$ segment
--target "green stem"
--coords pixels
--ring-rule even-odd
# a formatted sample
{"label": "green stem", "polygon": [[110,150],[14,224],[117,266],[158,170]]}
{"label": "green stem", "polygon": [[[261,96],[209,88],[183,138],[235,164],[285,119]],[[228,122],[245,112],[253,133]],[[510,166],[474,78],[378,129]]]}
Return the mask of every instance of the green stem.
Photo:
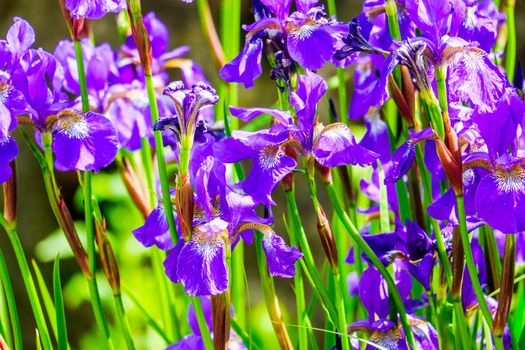
{"label": "green stem", "polygon": [[35,319],[38,330],[42,341],[43,347],[45,350],[49,350],[53,349],[52,343],[43,312],[43,310],[38,296],[33,278],[21,243],[15,228],[8,225],[3,216],[0,216],[0,224],[6,232],[11,243],[21,272],[21,276],[24,283]]}
{"label": "green stem", "polygon": [[332,323],[334,323],[338,320],[336,308],[334,306],[330,298],[318,271],[315,265],[315,263],[301,220],[295,196],[295,190],[293,186],[291,190],[286,192],[287,206],[288,214],[291,219],[292,224],[296,231],[294,233],[304,255],[303,259],[307,268],[305,272],[310,276],[313,283],[312,286],[315,292],[319,293],[319,298],[321,303],[325,309]]}
{"label": "green stem", "polygon": [[479,279],[478,272],[476,268],[470,244],[467,227],[464,200],[463,196],[456,196],[456,200],[458,209],[458,215],[460,226],[460,231],[462,243],[464,250],[467,267],[476,297],[482,313],[483,317],[491,329],[492,327],[492,317],[487,305]]}
{"label": "green stem", "polygon": [[[162,198],[163,205],[165,210],[169,228],[170,235],[174,246],[178,240],[178,236],[174,218],[167,171],[164,155],[164,146],[161,131],[155,131],[154,134],[156,152],[157,156],[158,172],[161,184]],[[148,95],[152,124],[154,125],[158,119],[158,108],[152,76],[150,75],[145,75],[147,91]]]}
{"label": "green stem", "polygon": [[516,59],[516,36],[515,13],[514,9],[515,7],[515,0],[506,0],[505,7],[507,30],[507,43],[505,57],[505,65],[506,71],[509,81],[513,81],[515,73]]}
{"label": "green stem", "polygon": [[117,294],[118,295],[114,295],[114,299],[118,317],[122,328],[123,333],[128,349],[133,350],[135,349],[135,347],[132,334],[126,314],[121,295]]}
{"label": "green stem", "polygon": [[[296,305],[298,328],[299,327],[298,331],[299,349],[307,349],[308,340],[307,329],[305,325],[306,313],[306,304],[304,290],[304,283],[302,274],[302,270],[301,266],[297,263],[296,269],[296,273],[294,277],[294,289],[295,293]],[[288,235],[290,239],[290,244],[293,246],[297,246],[298,244],[296,237],[291,232],[296,230],[294,226],[288,227],[287,228]]]}
{"label": "green stem", "polygon": [[14,341],[15,349],[18,350],[23,348],[23,341],[18,314],[16,301],[13,290],[12,285],[6,263],[4,257],[3,253],[0,249],[0,279],[1,279],[4,291],[6,297],[10,320],[14,336]]}
{"label": "green stem", "polygon": [[144,136],[141,140],[141,159],[144,172],[144,175],[146,179],[146,184],[148,193],[147,195],[149,203],[150,209],[154,208],[156,204],[155,187],[153,172],[153,162],[152,158],[151,147],[149,143],[149,139]]}
{"label": "green stem", "polygon": [[399,23],[397,13],[398,11],[397,6],[395,0],[386,0],[385,10],[387,14],[389,31],[392,38],[398,41],[401,41],[401,36]]}
{"label": "green stem", "polygon": [[90,108],[89,104],[89,100],[86,80],[85,67],[83,58],[82,47],[82,43],[78,40],[74,40],[74,44],[79,81],[80,90],[81,94],[82,106],[83,112],[88,112]]}
{"label": "green stem", "polygon": [[[90,290],[92,305],[97,323],[104,336],[107,341],[110,348],[113,348],[110,332],[103,312],[96,277],[96,256],[95,245],[94,222],[92,199],[92,171],[85,171],[83,179],[85,226],[86,231],[87,249],[89,268],[93,275],[88,278],[89,290]],[[90,110],[84,61],[81,42],[78,40],[74,40],[74,44],[81,96],[83,113],[87,113]],[[52,154],[48,146],[46,149],[46,155],[48,159],[52,159]],[[52,161],[47,164],[51,168]]]}
{"label": "green stem", "polygon": [[338,199],[332,183],[327,183],[326,188],[331,202],[335,211],[358,248],[363,251],[370,261],[383,277],[387,284],[389,292],[389,294],[392,298],[399,313],[400,320],[402,324],[405,335],[409,344],[414,348],[414,338],[408,320],[405,307],[398,290],[393,279],[381,261],[359,233],[347,215]]}
{"label": "green stem", "polygon": [[191,297],[191,301],[193,305],[198,324],[202,339],[206,350],[214,350],[213,342],[210,333],[203,310],[202,304],[200,298],[201,297]]}
{"label": "green stem", "polygon": [[[341,291],[341,280],[338,266],[334,266],[330,265],[334,280],[334,287],[335,305],[337,310],[338,318],[337,317],[339,331],[341,334],[341,342],[343,350],[350,350],[350,345],[348,339],[348,335],[346,319],[346,313],[344,305],[344,300]],[[317,190],[315,182],[313,163],[309,166],[307,166],[307,177],[310,194],[315,211],[319,216],[321,211],[319,201],[317,195]]]}
{"label": "green stem", "polygon": [[278,298],[276,293],[273,279],[268,270],[268,266],[265,253],[264,254],[262,239],[262,233],[255,231],[255,244],[258,266],[263,293],[268,313],[280,345],[281,349],[285,350],[289,350],[293,349],[288,332],[284,324]]}

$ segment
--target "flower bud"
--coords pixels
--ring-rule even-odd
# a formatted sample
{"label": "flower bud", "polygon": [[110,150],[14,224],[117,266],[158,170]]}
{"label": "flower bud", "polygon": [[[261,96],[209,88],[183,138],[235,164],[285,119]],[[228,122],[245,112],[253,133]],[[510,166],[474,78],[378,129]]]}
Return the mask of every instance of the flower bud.
{"label": "flower bud", "polygon": [[333,182],[333,180],[331,170],[330,168],[323,166],[316,161],[315,164],[315,166],[319,172],[319,174],[324,184],[328,184]]}
{"label": "flower bud", "polygon": [[453,229],[452,248],[452,271],[453,279],[451,289],[450,287],[451,298],[456,301],[460,300],[463,279],[464,267],[464,251],[459,230],[459,226],[455,226]]}
{"label": "flower bud", "polygon": [[493,324],[493,335],[496,337],[502,337],[505,329],[514,291],[514,280],[516,252],[516,239],[514,234],[507,234],[506,237],[504,258],[502,270],[502,274],[501,291],[498,300],[498,305]]}
{"label": "flower bud", "polygon": [[132,35],[134,39],[144,71],[146,75],[151,75],[152,50],[149,36],[144,24],[143,17],[142,17],[140,0],[126,0]]}
{"label": "flower bud", "polygon": [[212,306],[213,325],[214,345],[214,349],[219,350],[226,350],[227,348],[228,341],[230,337],[230,303],[229,290],[228,290],[220,294],[211,296]]}
{"label": "flower bud", "polygon": [[108,237],[106,233],[106,229],[105,220],[101,223],[95,218],[95,237],[97,245],[99,249],[99,253],[102,267],[105,274],[107,278],[108,282],[112,289],[114,295],[120,295],[120,276],[117,262],[110,242]]}
{"label": "flower bud", "polygon": [[320,203],[319,205],[319,209],[317,213],[317,228],[322,244],[324,250],[328,260],[331,266],[336,269],[338,268],[338,257],[335,240],[331,230],[330,224],[325,212]]}
{"label": "flower bud", "polygon": [[436,137],[436,145],[437,153],[441,161],[441,163],[448,180],[457,197],[463,195],[462,167],[461,156],[457,157],[458,152],[453,152],[448,148],[440,137]]}
{"label": "flower bud", "polygon": [[4,196],[4,216],[6,221],[8,225],[12,225],[16,222],[17,208],[17,192],[16,169],[16,164],[14,160],[9,164],[12,170],[12,174],[9,180],[2,184],[2,188]]}
{"label": "flower bud", "polygon": [[147,196],[144,192],[142,187],[140,183],[134,170],[126,159],[123,159],[119,167],[120,174],[125,186],[133,201],[144,217],[148,216],[152,208],[149,207]]}
{"label": "flower bud", "polygon": [[89,23],[87,19],[83,17],[73,18],[70,12],[67,8],[64,0],[59,0],[59,4],[61,8],[62,13],[67,25],[70,32],[71,37],[75,40],[80,40],[85,37],[89,37]]}
{"label": "flower bud", "polygon": [[62,197],[57,200],[59,201],[58,205],[59,211],[58,220],[61,227],[66,237],[74,255],[76,260],[84,274],[89,278],[93,277],[92,271],[90,270],[88,258],[87,254],[82,245],[75,228],[74,223],[68,208],[65,203]]}
{"label": "flower bud", "polygon": [[388,84],[391,95],[403,118],[407,124],[408,128],[414,128],[414,121],[413,110],[411,110],[407,102],[403,93],[400,89],[391,73],[388,78]]}

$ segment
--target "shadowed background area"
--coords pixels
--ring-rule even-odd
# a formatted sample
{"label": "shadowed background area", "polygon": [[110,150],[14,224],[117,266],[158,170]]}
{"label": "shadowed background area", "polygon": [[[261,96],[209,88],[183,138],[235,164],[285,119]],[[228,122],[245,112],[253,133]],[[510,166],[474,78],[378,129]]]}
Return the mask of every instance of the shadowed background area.
{"label": "shadowed background area", "polygon": [[[96,330],[91,309],[86,300],[88,294],[87,286],[79,274],[75,261],[67,255],[67,249],[61,239],[45,193],[38,163],[26,147],[21,144],[19,157],[17,161],[19,185],[19,231],[28,259],[35,259],[51,289],[52,261],[57,251],[62,251],[62,277],[66,302],[70,341],[72,348],[97,348]],[[95,177],[95,191],[108,218],[108,227],[119,261],[124,286],[130,288],[135,296],[139,297],[145,306],[154,309],[157,290],[148,277],[153,272],[147,255],[152,252],[141,247],[131,235],[131,230],[142,224],[140,216],[127,197],[118,177],[110,168],[111,175],[104,173]],[[186,4],[179,0],[143,0],[143,12],[155,11],[157,16],[170,28],[170,48],[185,45],[191,46],[191,50],[188,56],[204,68],[207,76],[213,85],[218,80],[217,70],[199,23],[195,4]],[[59,41],[68,37],[68,32],[56,0],[17,0],[0,2],[0,37],[4,38],[13,17],[23,17],[34,27],[36,34],[36,46],[52,52]],[[34,348],[34,320],[9,242],[2,231],[0,246],[6,258],[16,295],[27,348]],[[239,106],[271,106],[277,99],[275,86],[268,76],[269,69],[265,65],[265,71],[254,88],[249,90],[239,87]],[[253,323],[266,316],[259,283],[254,247],[248,247],[246,255],[247,275],[253,312],[248,313]],[[298,178],[298,199],[305,226],[314,248],[314,253],[321,261],[324,254],[317,236],[315,216],[302,178]],[[72,172],[59,174],[58,178],[63,194],[73,211],[74,219],[83,220],[81,199],[77,191],[77,175]],[[92,24],[96,43],[109,42],[115,50],[119,47],[114,16],[109,16]],[[128,301],[129,313],[133,331],[141,334],[141,340],[136,343],[139,348],[147,348],[159,340],[147,330],[143,320],[136,329],[133,319],[142,317]],[[519,61],[525,59],[525,1],[518,0],[516,7]],[[293,293],[290,280],[275,279],[285,314],[293,315]],[[347,22],[359,13],[362,1],[337,0],[338,19]],[[283,230],[282,220],[284,199],[280,188],[275,199],[280,205],[274,212],[277,228]],[[242,23],[251,23],[253,19],[249,1],[242,0]],[[102,275],[99,284],[108,306],[112,308],[110,290]],[[220,1],[211,1],[212,13],[218,18]],[[333,66],[323,70],[323,76],[328,77],[334,74]],[[161,310],[153,310],[152,314],[160,317]],[[322,105],[320,111],[326,115],[326,106]],[[336,93],[332,90],[331,96],[335,98]],[[351,90],[352,84],[351,78],[348,83]],[[263,337],[264,333],[253,335]]]}

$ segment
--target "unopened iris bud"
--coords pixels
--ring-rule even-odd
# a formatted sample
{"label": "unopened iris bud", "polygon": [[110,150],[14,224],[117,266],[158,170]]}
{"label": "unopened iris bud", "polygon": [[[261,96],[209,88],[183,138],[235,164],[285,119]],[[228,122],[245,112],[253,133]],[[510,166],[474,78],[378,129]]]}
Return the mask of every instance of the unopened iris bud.
{"label": "unopened iris bud", "polygon": [[16,222],[17,210],[17,192],[16,169],[16,164],[14,160],[10,162],[12,174],[9,180],[2,184],[2,188],[4,196],[4,217],[8,225],[12,225]]}
{"label": "unopened iris bud", "polygon": [[94,273],[90,270],[88,258],[87,254],[78,236],[77,232],[75,228],[74,223],[69,210],[64,201],[60,196],[58,205],[59,211],[59,223],[66,237],[79,266],[87,278],[92,278]]}
{"label": "unopened iris bud", "polygon": [[214,342],[214,349],[226,350],[229,338],[230,338],[230,301],[229,292],[227,291],[217,295],[211,295],[212,307],[213,326]]}
{"label": "unopened iris bud", "polygon": [[95,237],[97,245],[99,249],[99,253],[102,267],[107,278],[108,282],[112,289],[114,295],[120,295],[120,276],[118,267],[115,255],[112,248],[111,243],[107,237],[105,221],[101,223],[95,219]]}
{"label": "unopened iris bud", "polygon": [[463,196],[463,191],[462,168],[461,155],[457,156],[457,152],[453,152],[446,146],[444,142],[440,137],[436,137],[436,145],[437,153],[441,161],[442,166],[446,176],[449,181],[451,186],[455,192],[456,196]]}
{"label": "unopened iris bud", "polygon": [[315,166],[319,172],[319,174],[324,184],[329,184],[333,182],[332,173],[331,174],[331,169],[328,167],[323,166],[316,161],[315,164]]}
{"label": "unopened iris bud", "polygon": [[319,203],[319,209],[317,213],[317,228],[325,253],[330,264],[333,268],[338,269],[338,257],[336,245],[334,237],[332,233],[329,221],[326,216],[325,211]]}
{"label": "unopened iris bud", "polygon": [[388,78],[389,89],[393,100],[398,108],[409,129],[414,128],[414,121],[413,112],[410,108],[407,102],[403,93],[397,84],[392,74],[390,74]]}
{"label": "unopened iris bud", "polygon": [[151,67],[152,59],[152,50],[149,36],[144,24],[141,8],[140,0],[126,0],[132,35],[134,39],[145,74],[151,77],[152,73]]}
{"label": "unopened iris bud", "polygon": [[493,335],[496,337],[502,337],[505,329],[514,291],[514,279],[516,259],[516,239],[514,234],[507,234],[506,237],[504,258],[502,272],[501,292],[498,301],[498,306],[493,324]]}

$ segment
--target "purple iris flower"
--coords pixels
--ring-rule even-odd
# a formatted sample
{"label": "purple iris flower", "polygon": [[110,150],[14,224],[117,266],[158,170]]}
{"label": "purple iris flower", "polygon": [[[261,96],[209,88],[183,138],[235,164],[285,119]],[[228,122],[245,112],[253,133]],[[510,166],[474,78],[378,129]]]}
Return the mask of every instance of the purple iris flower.
{"label": "purple iris flower", "polygon": [[[284,55],[305,68],[315,70],[322,68],[326,62],[331,60],[342,38],[347,33],[347,27],[333,19],[327,19],[322,7],[314,7],[317,1],[296,1],[297,11],[289,15],[291,1],[267,0],[261,2],[273,16],[260,18],[255,23],[243,27],[247,32],[245,45],[241,53],[221,69],[220,75],[225,81],[243,83],[246,88],[252,87],[254,80],[262,74],[261,61],[263,45],[266,40],[270,40]],[[316,54],[312,54],[315,50]]]}
{"label": "purple iris flower", "polygon": [[65,3],[66,8],[70,11],[72,17],[76,18],[83,17],[90,19],[96,19],[100,18],[104,16],[108,13],[116,13],[126,8],[126,0],[66,0]]}
{"label": "purple iris flower", "polygon": [[[152,51],[152,74],[159,84],[163,86],[167,84],[169,80],[168,73],[164,70],[173,65],[174,61],[189,53],[189,46],[182,46],[168,51],[169,39],[169,31],[165,24],[160,21],[152,11],[143,17],[144,23],[150,39]],[[122,83],[130,83],[134,80],[138,80],[143,81],[144,77],[140,63],[139,54],[131,33],[126,39],[125,44],[121,46],[121,54],[123,58],[119,60],[119,67]],[[185,82],[191,84],[192,82]]]}
{"label": "purple iris flower", "polygon": [[308,71],[307,75],[303,75],[299,77],[299,85],[297,91],[292,94],[291,98],[291,102],[295,109],[297,114],[298,124],[299,131],[292,130],[293,138],[299,142],[302,147],[302,153],[308,157],[313,156],[318,163],[328,168],[344,165],[359,165],[365,167],[370,165],[376,161],[378,155],[362,146],[356,142],[349,128],[344,123],[335,123],[324,126],[318,122],[317,113],[317,105],[327,90],[327,85],[325,79],[314,73]]}
{"label": "purple iris flower", "polygon": [[170,253],[164,263],[168,277],[175,282],[183,282],[187,295],[214,295],[222,293],[228,286],[228,270],[226,264],[226,244],[230,244],[234,248],[241,236],[249,241],[254,228],[263,233],[263,247],[267,257],[269,270],[272,275],[290,278],[295,275],[295,262],[303,256],[297,249],[286,245],[282,239],[268,226],[271,220],[260,218],[255,211],[258,204],[249,196],[238,193],[227,184],[225,176],[226,166],[210,155],[203,162],[196,175],[196,204],[199,209],[194,217],[192,235],[188,242],[180,241]]}
{"label": "purple iris flower", "polygon": [[391,174],[385,179],[385,183],[394,183],[406,174],[412,166],[414,162],[416,154],[416,148],[417,144],[428,140],[434,139],[434,132],[430,127],[425,129],[411,134],[406,142],[401,145],[395,152],[393,158],[393,168]]}
{"label": "purple iris flower", "polygon": [[[91,110],[101,113],[105,112],[107,106],[110,101],[109,86],[119,81],[119,73],[116,61],[116,54],[107,43],[96,47],[91,45],[88,39],[83,39],[82,42],[83,55],[85,63],[86,79]],[[54,51],[54,55],[64,69],[64,82],[63,86],[64,90],[73,95],[80,96],[80,88],[78,80],[78,71],[74,46],[72,41],[68,40],[62,40],[58,44]]]}
{"label": "purple iris flower", "polygon": [[92,170],[97,171],[111,164],[118,152],[118,140],[116,131],[109,119],[103,115],[93,112],[88,112],[83,114],[70,110],[64,110],[58,113],[58,123],[56,128],[53,132],[53,140],[52,149],[56,156],[55,165],[58,170],[66,171],[69,170]]}
{"label": "purple iris flower", "polygon": [[215,146],[215,151],[218,157],[226,163],[234,163],[246,159],[252,159],[252,167],[250,172],[246,179],[240,183],[241,188],[255,200],[270,205],[276,205],[271,196],[272,192],[283,178],[293,170],[296,166],[296,160],[286,154],[284,146],[288,143],[289,135],[288,130],[278,125],[269,130],[262,130],[254,133],[240,132],[234,132],[233,137],[225,139]]}
{"label": "purple iris flower", "polygon": [[[132,231],[132,232],[135,237],[143,246],[148,247],[155,245],[162,250],[168,250],[174,248],[171,238],[165,210],[160,202],[151,212],[146,219],[144,225]],[[176,213],[174,210],[175,221],[177,224]]]}
{"label": "purple iris flower", "polygon": [[62,90],[62,86],[64,79],[64,72],[62,67],[58,61],[49,53],[41,49],[36,50],[30,49],[22,55],[19,62],[14,69],[12,73],[12,85],[21,92],[22,92],[28,104],[28,109],[27,113],[33,121],[36,127],[41,130],[45,130],[47,117],[55,114],[59,111],[69,106],[70,104],[66,95]]}
{"label": "purple iris flower", "polygon": [[488,52],[494,47],[497,38],[498,26],[505,20],[505,16],[500,12],[492,0],[484,0],[480,1],[465,1],[465,15],[458,32],[458,36],[470,42],[478,42],[481,49]]}

